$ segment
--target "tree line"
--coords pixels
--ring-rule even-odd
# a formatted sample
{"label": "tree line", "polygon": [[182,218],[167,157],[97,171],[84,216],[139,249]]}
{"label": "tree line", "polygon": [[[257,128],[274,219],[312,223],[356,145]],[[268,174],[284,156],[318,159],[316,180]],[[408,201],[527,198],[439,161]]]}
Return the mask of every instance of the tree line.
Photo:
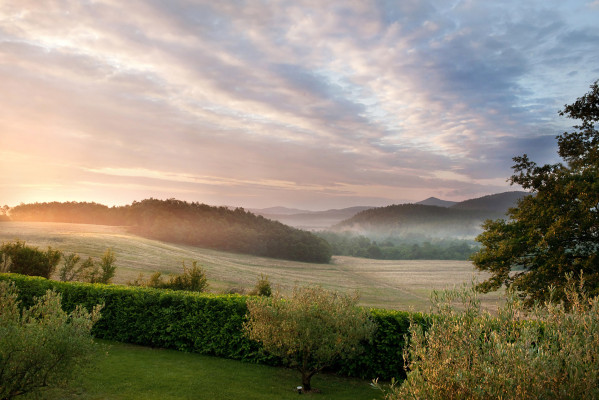
{"label": "tree line", "polygon": [[84,223],[119,226],[127,226],[131,232],[148,238],[221,250],[290,260],[321,263],[329,263],[331,256],[330,247],[326,241],[309,232],[293,228],[276,221],[269,220],[240,208],[215,207],[195,202],[191,203],[175,199],[161,200],[150,198],[130,205],[110,207],[92,202],[57,202],[22,204],[10,209],[10,219],[15,221]]}
{"label": "tree line", "polygon": [[408,238],[388,237],[377,241],[368,237],[347,232],[341,232],[323,231],[316,234],[331,244],[332,254],[373,259],[390,260],[468,260],[477,247],[473,241],[458,239],[429,239],[420,237],[412,239]]}

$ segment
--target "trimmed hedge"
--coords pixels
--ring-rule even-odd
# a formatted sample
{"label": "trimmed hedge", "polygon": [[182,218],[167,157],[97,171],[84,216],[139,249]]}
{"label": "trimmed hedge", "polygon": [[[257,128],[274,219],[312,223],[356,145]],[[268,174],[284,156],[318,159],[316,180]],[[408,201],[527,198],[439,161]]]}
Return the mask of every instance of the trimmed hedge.
{"label": "trimmed hedge", "polygon": [[[242,324],[247,313],[246,296],[234,295],[218,295],[138,287],[70,282],[62,282],[15,274],[0,274],[0,280],[13,280],[17,286],[22,304],[28,306],[33,304],[33,298],[45,294],[46,290],[53,289],[62,294],[63,309],[68,312],[80,303],[88,309],[103,302],[102,317],[94,326],[92,334],[98,338],[155,347],[167,348],[269,365],[282,365],[280,360],[263,352],[258,344],[245,338],[242,332]],[[378,327],[373,343],[365,344],[365,352],[358,357],[333,366],[331,370],[340,374],[368,379],[378,378],[386,380],[405,377],[402,353],[411,318],[418,323],[427,324],[428,316],[418,313],[373,309],[371,314]]]}

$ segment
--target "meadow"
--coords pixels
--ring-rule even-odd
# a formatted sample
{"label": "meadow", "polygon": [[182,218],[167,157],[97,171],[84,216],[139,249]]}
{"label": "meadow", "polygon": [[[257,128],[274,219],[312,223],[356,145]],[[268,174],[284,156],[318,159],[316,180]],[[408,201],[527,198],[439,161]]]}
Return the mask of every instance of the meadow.
{"label": "meadow", "polygon": [[[225,292],[251,289],[262,274],[267,275],[273,287],[287,293],[296,285],[317,285],[344,292],[358,291],[360,295],[360,304],[369,307],[406,310],[429,311],[429,296],[432,291],[458,286],[485,277],[476,271],[470,261],[418,260],[376,260],[342,256],[334,256],[330,264],[317,264],[260,257],[219,251],[146,239],[127,232],[127,227],[81,224],[23,222],[1,222],[0,227],[0,243],[17,239],[24,240],[28,245],[37,246],[44,250],[48,245],[65,253],[74,252],[85,258],[89,256],[99,258],[109,247],[115,253],[117,269],[113,283],[124,284],[135,279],[142,273],[146,278],[154,272],[159,271],[165,274],[182,272],[182,263],[189,265],[195,260],[206,270],[211,292]],[[482,296],[483,306],[494,310],[501,297],[497,292]]]}

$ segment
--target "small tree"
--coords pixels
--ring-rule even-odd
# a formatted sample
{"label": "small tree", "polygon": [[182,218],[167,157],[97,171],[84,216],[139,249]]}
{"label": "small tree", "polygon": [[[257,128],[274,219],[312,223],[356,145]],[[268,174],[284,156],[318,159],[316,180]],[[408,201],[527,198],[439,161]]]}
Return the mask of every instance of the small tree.
{"label": "small tree", "polygon": [[302,287],[294,289],[291,298],[284,298],[278,293],[270,297],[258,297],[249,299],[247,303],[248,311],[247,319],[243,328],[246,336],[261,343],[266,351],[282,358],[292,367],[298,369],[302,376],[302,384],[305,391],[311,391],[311,378],[317,373],[337,360],[353,356],[361,350],[360,341],[371,339],[376,327],[366,311],[356,306],[358,296],[350,296],[329,291],[319,287]]}
{"label": "small tree", "polygon": [[594,127],[599,118],[599,80],[591,86],[591,91],[570,105],[566,105],[560,114],[583,122],[575,127],[579,131],[570,133],[566,132],[558,137],[559,154],[566,162],[540,166],[529,160],[526,154],[520,157],[515,157],[514,174],[509,180],[530,191],[531,195],[522,198],[516,207],[509,210],[509,220],[487,221],[484,226],[485,231],[476,238],[483,246],[472,258],[476,267],[491,274],[490,278],[478,286],[484,292],[496,290],[503,285],[516,289],[530,307],[536,300],[543,301],[548,300],[550,286],[556,287],[555,300],[565,299],[563,274],[584,272],[590,294],[599,294],[599,131]]}
{"label": "small tree", "polygon": [[116,270],[116,266],[114,263],[116,259],[114,254],[111,249],[108,249],[101,258],[100,263],[101,274],[100,279],[100,283],[110,283],[115,274]]}
{"label": "small tree", "polygon": [[77,279],[80,268],[77,268],[77,264],[78,264],[81,258],[78,254],[74,253],[67,254],[63,254],[63,261],[64,261],[63,265],[59,270],[59,279],[62,281],[70,281]]}
{"label": "small tree", "polygon": [[31,392],[35,392],[45,388],[60,385],[72,377],[73,373],[89,363],[97,352],[90,333],[93,324],[99,319],[101,306],[96,306],[89,314],[85,309],[78,307],[68,315],[61,309],[61,295],[49,290],[43,297],[35,298],[35,304],[29,308],[21,310],[17,297],[18,293],[13,283],[0,282],[0,398],[8,399]]}
{"label": "small tree", "polygon": [[90,257],[82,263],[81,270],[81,276],[85,276],[85,279],[92,283],[101,283],[106,284],[110,283],[115,274],[117,266],[113,264],[116,260],[112,249],[107,249],[99,262],[96,262]]}
{"label": "small tree", "polygon": [[253,289],[249,292],[249,295],[256,296],[264,296],[268,297],[272,295],[272,291],[268,276],[264,275],[261,274],[260,278]]}

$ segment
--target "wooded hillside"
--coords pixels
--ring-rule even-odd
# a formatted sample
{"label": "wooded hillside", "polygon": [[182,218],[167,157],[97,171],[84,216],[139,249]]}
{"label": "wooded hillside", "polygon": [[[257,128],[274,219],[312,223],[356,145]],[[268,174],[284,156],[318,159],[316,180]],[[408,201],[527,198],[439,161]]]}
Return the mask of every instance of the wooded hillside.
{"label": "wooded hillside", "polygon": [[61,202],[23,204],[10,209],[10,218],[15,221],[57,222],[84,223],[105,225],[128,226],[132,232],[149,238],[222,250],[256,255],[300,261],[325,263],[330,261],[331,253],[330,247],[326,241],[306,231],[299,230],[248,212],[241,208],[231,209],[224,207],[215,207],[195,202],[191,203],[174,199],[165,200],[148,199],[129,205],[111,208],[97,203]]}

